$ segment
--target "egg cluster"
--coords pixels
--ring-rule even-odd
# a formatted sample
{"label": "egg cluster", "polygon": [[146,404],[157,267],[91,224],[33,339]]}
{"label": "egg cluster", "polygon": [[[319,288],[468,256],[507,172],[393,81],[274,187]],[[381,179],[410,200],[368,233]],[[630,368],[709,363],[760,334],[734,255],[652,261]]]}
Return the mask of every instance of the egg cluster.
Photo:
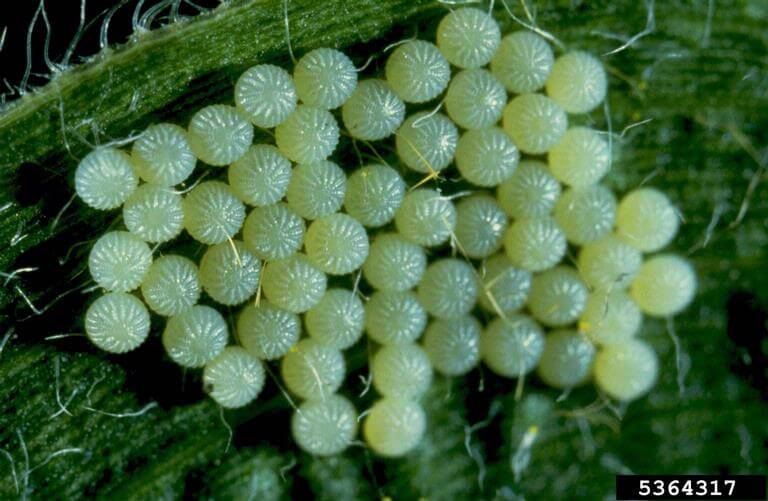
{"label": "egg cluster", "polygon": [[[664,317],[678,313],[692,300],[697,280],[689,263],[671,253],[642,257],[665,247],[677,233],[679,217],[667,197],[653,188],[639,188],[618,199],[601,181],[612,165],[609,144],[604,133],[569,123],[569,114],[588,114],[604,100],[608,81],[600,61],[585,52],[568,52],[556,58],[546,40],[531,31],[517,31],[502,37],[497,22],[483,10],[460,7],[440,20],[436,41],[410,40],[398,45],[387,58],[383,78],[358,79],[358,71],[346,54],[330,48],[313,49],[298,61],[292,74],[264,63],[248,69],[236,82],[233,106],[218,104],[199,109],[186,128],[164,123],[150,126],[133,144],[130,153],[107,147],[91,151],[77,167],[75,182],[80,199],[97,210],[122,209],[125,230],[107,232],[93,244],[88,263],[92,278],[107,292],[90,305],[85,318],[86,334],[99,348],[119,354],[140,346],[150,331],[150,311],[167,319],[161,339],[169,358],[185,368],[203,368],[204,388],[223,408],[241,407],[256,398],[265,383],[265,362],[279,360],[284,386],[301,401],[291,421],[295,441],[311,454],[326,455],[342,451],[357,435],[358,412],[350,401],[337,393],[345,378],[345,350],[357,343],[365,331],[374,348],[370,364],[373,387],[380,397],[365,417],[363,433],[368,445],[381,456],[401,456],[418,444],[427,425],[419,399],[431,384],[434,370],[446,376],[462,376],[482,362],[501,377],[521,378],[535,369],[542,381],[556,388],[569,388],[591,380],[610,397],[629,401],[650,390],[659,369],[655,352],[636,336],[645,315]],[[347,169],[331,160],[342,132],[338,119],[354,142],[392,140],[399,160],[394,167],[382,161]],[[175,240],[184,231],[205,247],[199,261],[149,248]],[[176,189],[191,176],[198,162],[226,169],[226,176],[197,183],[185,192]],[[274,131],[274,144],[253,144],[254,126]],[[234,333],[216,306],[240,307]],[[367,298],[357,292],[358,270],[373,293]],[[461,183],[442,182],[454,165]],[[570,246],[577,258],[573,265],[562,262]],[[439,97],[444,113],[433,107]]]}

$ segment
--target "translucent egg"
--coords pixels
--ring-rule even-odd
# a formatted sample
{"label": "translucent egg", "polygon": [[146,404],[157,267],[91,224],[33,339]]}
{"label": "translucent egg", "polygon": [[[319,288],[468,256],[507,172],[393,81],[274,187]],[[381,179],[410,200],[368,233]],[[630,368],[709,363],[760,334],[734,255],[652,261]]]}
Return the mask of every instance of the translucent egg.
{"label": "translucent egg", "polygon": [[547,335],[543,352],[536,372],[546,384],[555,388],[570,388],[582,383],[589,377],[595,356],[595,348],[585,336],[574,330],[556,330]]}
{"label": "translucent egg", "polygon": [[391,167],[373,164],[362,167],[351,174],[347,180],[346,193],[344,197],[344,207],[347,213],[367,227],[379,227],[387,223],[393,218],[405,195],[406,185],[400,175]]}
{"label": "translucent egg", "polygon": [[244,156],[232,164],[228,170],[228,181],[233,192],[246,204],[257,206],[264,206],[276,203],[285,195],[291,176],[291,162],[283,156],[277,148],[271,145],[260,144],[252,146]]}
{"label": "translucent egg", "polygon": [[201,286],[199,281],[198,270],[194,262],[185,257],[173,255],[166,255],[155,260],[149,268],[141,284],[141,290],[144,300],[151,309],[160,315],[167,316],[178,315],[191,306],[197,303],[200,295]]}
{"label": "translucent egg", "polygon": [[405,112],[405,106],[384,80],[376,79],[361,80],[350,97],[342,107],[342,119],[345,126],[353,138],[370,141],[383,139],[393,134],[403,121]]}
{"label": "translucent egg", "polygon": [[190,147],[187,138],[187,132],[177,125],[168,123],[150,125],[133,144],[131,154],[135,171],[143,180],[154,185],[167,187],[176,185],[184,181],[192,174],[197,160]]}
{"label": "translucent egg", "polygon": [[418,403],[409,400],[393,398],[383,398],[375,403],[368,414],[362,429],[367,445],[378,455],[388,457],[401,457],[417,446],[425,433],[426,425],[426,417],[423,409]]}
{"label": "translucent egg", "polygon": [[270,64],[260,64],[250,68],[241,75],[235,85],[235,100],[237,108],[256,126],[264,128],[272,128],[283,122],[296,108],[297,95],[292,78],[284,69]]}
{"label": "translucent egg", "polygon": [[476,366],[480,358],[479,349],[481,330],[481,325],[474,317],[468,315],[448,320],[435,320],[430,323],[425,332],[423,342],[425,351],[437,371],[446,376],[457,376],[464,375]]}
{"label": "translucent egg", "polygon": [[336,164],[330,161],[324,160],[308,164],[301,164],[294,168],[287,192],[287,201],[290,207],[303,218],[310,220],[334,213],[340,209],[344,200],[346,185],[346,177],[343,170]]}
{"label": "translucent egg", "polygon": [[169,318],[162,336],[162,343],[167,353],[172,360],[183,367],[194,368],[202,367],[217,357],[224,349],[227,343],[228,331],[226,322],[219,312],[209,306],[195,305],[176,315]]}
{"label": "translucent egg", "polygon": [[583,313],[579,322],[579,330],[588,336],[591,341],[599,345],[608,345],[622,343],[636,335],[642,323],[642,315],[638,307],[630,297],[623,290],[600,290],[590,294]]}
{"label": "translucent egg", "polygon": [[271,260],[284,259],[298,251],[301,247],[304,239],[305,221],[286,204],[281,202],[272,205],[255,208],[246,218],[243,228],[243,239],[246,246],[257,257],[264,260]]}
{"label": "translucent egg", "polygon": [[517,31],[507,35],[502,39],[499,47],[490,63],[492,73],[504,86],[509,92],[520,94],[534,92],[543,87],[552,68],[554,60],[553,53],[548,43],[540,36],[530,31]]}
{"label": "translucent egg", "polygon": [[303,313],[317,304],[325,294],[327,282],[326,275],[314,266],[304,254],[296,253],[287,258],[268,262],[264,268],[262,279],[262,287],[266,298],[276,306],[294,313]]}
{"label": "translucent egg", "polygon": [[384,345],[400,343],[407,343],[416,341],[424,330],[427,323],[427,314],[414,293],[410,291],[397,292],[391,291],[376,291],[365,305],[365,328],[370,338],[379,343]]}
{"label": "translucent egg", "polygon": [[291,160],[300,163],[309,163],[316,162],[326,159],[335,149],[339,139],[339,127],[333,115],[327,110],[306,105],[299,105],[294,112],[287,117],[275,130],[275,137],[276,143],[281,152]]}
{"label": "translucent egg", "polygon": [[340,350],[344,350],[355,344],[361,336],[364,328],[365,314],[363,303],[355,292],[347,289],[336,288],[328,290],[319,303],[305,314],[305,322],[308,333],[312,338],[324,344]]}
{"label": "translucent egg", "polygon": [[497,126],[484,129],[470,130],[463,134],[458,143],[456,153],[456,165],[463,178],[473,184],[485,187],[495,186],[512,176],[518,165],[520,154],[512,140]]}
{"label": "translucent egg", "polygon": [[126,201],[123,207],[123,216],[124,222],[129,231],[147,242],[167,242],[180,234],[183,228],[184,216],[181,196],[175,193],[168,188],[155,186],[150,184],[144,184],[138,188]]}
{"label": "translucent egg", "polygon": [[583,312],[587,301],[588,290],[576,270],[566,266],[557,266],[538,275],[533,278],[531,290],[528,299],[528,306],[533,317],[545,325],[554,327],[563,326],[575,322]]}
{"label": "translucent egg", "polygon": [[123,292],[111,292],[100,297],[89,306],[85,318],[85,330],[88,337],[97,347],[111,353],[122,353],[130,351],[141,345],[147,337],[150,327],[150,317],[147,309],[141,301],[134,296]]}
{"label": "translucent egg", "polygon": [[618,237],[613,234],[609,234],[594,242],[584,245],[581,249],[578,259],[578,269],[583,279],[592,287],[596,289],[605,289],[626,288],[631,282],[640,266],[642,259],[641,253]]}
{"label": "translucent egg", "polygon": [[100,210],[105,210],[117,208],[133,193],[138,184],[138,178],[135,172],[129,155],[122,151],[109,148],[97,148],[85,156],[78,165],[75,174],[75,186],[77,195],[89,206]]}
{"label": "translucent egg", "polygon": [[582,188],[571,188],[565,191],[557,203],[554,210],[554,217],[557,223],[563,231],[569,241],[577,245],[582,245],[599,240],[613,229],[616,213],[616,199],[612,191],[603,185],[594,185]]}
{"label": "translucent egg", "polygon": [[281,375],[288,389],[301,398],[308,400],[324,400],[337,391],[343,381],[346,369],[343,355],[339,350],[321,343],[314,339],[308,338],[300,341],[284,356],[281,362]]}
{"label": "translucent egg", "polygon": [[412,343],[399,343],[382,347],[373,358],[371,365],[371,371],[373,384],[378,393],[386,397],[393,397],[407,399],[415,399],[424,394],[431,384],[433,375],[432,365],[425,351],[417,345]]}
{"label": "translucent egg", "polygon": [[544,163],[533,160],[523,160],[512,175],[498,185],[497,198],[499,204],[508,216],[513,219],[536,218],[549,215],[560,196],[561,192],[560,184],[552,175]]}
{"label": "translucent egg", "polygon": [[224,166],[232,163],[244,155],[252,144],[253,138],[253,127],[244,115],[234,107],[225,105],[213,105],[202,108],[194,115],[188,127],[188,140],[190,148],[198,159],[213,166]]}
{"label": "translucent egg", "polygon": [[499,121],[507,101],[507,94],[502,84],[490,73],[484,69],[461,70],[451,81],[445,99],[446,110],[451,119],[458,125],[466,129],[479,129],[491,127]]}
{"label": "translucent egg", "polygon": [[547,94],[568,112],[573,114],[586,113],[594,109],[604,100],[607,90],[607,78],[602,63],[595,57],[585,52],[575,51],[566,54],[556,59],[546,83]]}
{"label": "translucent egg", "polygon": [[209,247],[201,259],[199,274],[201,284],[206,293],[216,302],[224,305],[233,306],[242,303],[255,294],[259,283],[261,268],[261,263],[258,258],[249,251],[243,242],[234,240]]}
{"label": "translucent egg", "polygon": [[114,231],[103,234],[96,242],[92,248],[88,260],[88,266],[91,275],[98,285],[109,291],[126,292],[136,289],[140,285],[152,262],[152,254],[147,244],[135,235],[125,231]]}
{"label": "translucent egg", "polygon": [[207,181],[200,184],[189,192],[183,200],[184,226],[187,231],[195,240],[208,245],[212,245],[223,242],[232,237],[239,231],[245,218],[245,208],[243,204],[235,195],[227,184],[219,181]]}
{"label": "translucent egg", "polygon": [[695,271],[688,261],[678,256],[670,254],[661,254],[650,258],[641,265],[630,287],[630,294],[632,298],[643,312],[649,315],[659,317],[674,315],[680,312],[690,304],[695,294],[697,286]]}
{"label": "translucent egg", "polygon": [[452,161],[457,146],[458,132],[455,125],[444,114],[427,112],[417,112],[408,117],[398,130],[396,136],[396,147],[399,158],[405,165],[416,172],[425,173],[439,172],[448,166]]}
{"label": "translucent egg", "polygon": [[556,178],[567,185],[575,187],[585,187],[598,183],[610,169],[610,152],[607,141],[596,131],[582,126],[575,126],[568,129],[559,141],[554,144],[549,151],[548,158],[550,171]]}
{"label": "translucent egg", "polygon": [[471,265],[462,260],[454,258],[443,258],[432,262],[427,268],[418,287],[418,295],[419,301],[430,314],[438,318],[455,318],[466,314],[475,306],[478,295],[478,287],[475,272]]}
{"label": "translucent egg", "polygon": [[310,225],[305,236],[305,248],[307,256],[311,262],[321,270],[331,275],[341,275],[350,273],[358,269],[363,263],[368,255],[369,245],[366,229],[355,219],[343,213],[335,213],[315,220]]}
{"label": "translucent egg", "polygon": [[243,348],[236,346],[228,346],[214,359],[205,366],[203,373],[203,384],[206,391],[219,405],[225,408],[238,408],[246,405],[255,399],[261,391],[265,382],[265,372],[261,361],[251,355]]}
{"label": "translucent egg", "polygon": [[495,318],[488,325],[480,339],[480,349],[482,360],[492,371],[501,376],[510,378],[519,377],[528,373],[537,365],[543,352],[545,341],[543,333],[539,325],[529,317],[521,314],[511,314],[505,318]]}
{"label": "translucent egg", "polygon": [[385,73],[387,82],[393,91],[405,102],[420,103],[431,100],[439,95],[446,87],[451,77],[450,66],[437,47],[430,42],[419,40],[412,40],[398,46],[388,58],[385,67]]}
{"label": "translucent egg", "polygon": [[535,155],[546,153],[562,138],[568,126],[568,118],[563,108],[551,99],[540,94],[523,94],[516,97],[509,102],[503,112],[503,127],[506,133],[511,137],[515,144],[523,153]]}
{"label": "translucent egg", "polygon": [[531,287],[532,277],[531,272],[521,269],[515,268],[504,253],[499,253],[486,260],[479,273],[481,282],[478,303],[488,312],[505,315],[519,310],[526,302]]}
{"label": "translucent egg", "polygon": [[444,16],[438,25],[436,37],[439,49],[450,63],[460,68],[477,68],[485,65],[491,60],[499,45],[501,36],[499,27],[495,20],[483,10],[472,8],[459,8]]}
{"label": "translucent egg", "polygon": [[353,405],[344,397],[337,395],[328,395],[324,400],[310,400],[302,403],[293,414],[291,422],[292,436],[301,449],[315,456],[327,456],[340,453],[350,445],[357,432],[357,413]]}
{"label": "translucent egg", "polygon": [[357,85],[357,71],[352,61],[343,52],[330,48],[317,48],[302,56],[296,64],[294,70],[294,82],[299,99],[305,104],[324,109],[333,109],[342,105],[349,97]]}
{"label": "translucent egg", "polygon": [[257,305],[249,304],[243,308],[237,320],[237,336],[242,345],[251,355],[263,360],[275,360],[282,357],[298,342],[301,332],[301,323],[297,315],[276,307],[263,299]]}
{"label": "translucent egg", "polygon": [[611,397],[624,401],[634,400],[646,393],[652,388],[658,378],[658,358],[653,349],[644,342],[637,339],[631,339],[623,343],[609,346],[602,349],[596,355],[594,365],[594,379],[597,386]]}
{"label": "translucent egg", "polygon": [[501,248],[504,234],[507,228],[508,222],[507,218],[493,197],[483,194],[478,194],[462,200],[456,205],[457,216],[456,220],[455,235],[460,250],[468,257],[475,259],[486,258]]}
{"label": "translucent egg", "polygon": [[518,220],[511,224],[504,238],[504,245],[507,256],[514,266],[522,268],[532,272],[542,271],[552,267],[558,263],[566,253],[566,239],[563,232],[556,223],[552,217],[543,217]]}
{"label": "translucent egg", "polygon": [[441,196],[437,191],[429,189],[416,189],[408,193],[405,197],[395,216],[395,224],[399,233],[408,240],[418,245],[425,246],[436,246],[446,242],[455,228],[456,220],[456,211],[451,201]]}
{"label": "translucent egg", "polygon": [[364,277],[370,285],[376,289],[390,291],[403,291],[413,288],[420,280],[426,267],[426,255],[421,247],[406,240],[396,233],[385,233],[377,236],[370,247],[368,257],[362,267]]}
{"label": "translucent egg", "polygon": [[653,252],[659,250],[669,244],[677,233],[680,219],[674,207],[664,193],[652,188],[639,188],[627,194],[620,202],[616,215],[617,234],[629,244],[643,252]]}

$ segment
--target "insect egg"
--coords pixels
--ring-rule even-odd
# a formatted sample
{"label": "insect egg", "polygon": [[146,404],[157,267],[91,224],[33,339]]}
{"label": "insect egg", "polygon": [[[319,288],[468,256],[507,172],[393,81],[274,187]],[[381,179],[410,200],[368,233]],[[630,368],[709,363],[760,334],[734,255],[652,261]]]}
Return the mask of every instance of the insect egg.
{"label": "insect egg", "polygon": [[487,257],[499,250],[502,245],[503,236],[507,228],[508,222],[507,218],[493,197],[481,194],[469,197],[460,201],[456,206],[457,220],[456,218],[455,236],[459,247],[466,256],[475,259],[479,259]]}
{"label": "insect egg", "polygon": [[347,181],[346,193],[344,199],[344,205],[346,212],[366,227],[379,227],[389,222],[394,216],[404,197],[406,186],[401,176],[395,170],[387,166],[374,164],[362,167],[351,174]]}
{"label": "insect egg", "polygon": [[429,42],[421,40],[414,40],[402,44],[396,48],[387,60],[385,68],[386,81],[399,98],[406,102],[415,103],[420,103],[428,101],[438,96],[446,87],[451,77],[451,73],[449,64],[436,46]]}
{"label": "insect egg", "polygon": [[631,282],[640,266],[642,259],[641,253],[614,234],[609,234],[599,240],[585,245],[581,248],[578,259],[578,268],[581,275],[588,284],[594,288],[600,289],[615,288],[626,288]]}
{"label": "insect egg", "polygon": [[237,108],[256,126],[264,128],[272,128],[283,122],[296,108],[297,96],[292,78],[284,69],[270,64],[261,64],[248,69],[240,76],[235,86],[235,100]]}
{"label": "insect egg", "polygon": [[362,334],[364,326],[364,306],[358,295],[351,290],[336,288],[328,290],[319,303],[307,312],[305,316],[305,322],[308,333],[312,338],[324,344],[340,350],[346,349],[355,344]]}
{"label": "insect egg", "polygon": [[509,137],[499,127],[491,127],[484,129],[466,131],[459,140],[456,151],[456,165],[463,178],[473,184],[485,187],[495,186],[511,176],[517,168],[520,156],[518,149]]}
{"label": "insect egg", "polygon": [[579,322],[579,330],[587,335],[590,340],[599,345],[606,345],[622,343],[636,334],[640,328],[642,321],[642,315],[638,307],[630,297],[622,290],[601,290],[590,293],[583,313]]}
{"label": "insect egg", "polygon": [[599,60],[586,52],[573,51],[556,59],[546,83],[547,94],[568,112],[573,114],[586,113],[592,110],[604,100],[607,89],[607,80],[605,71]]}
{"label": "insect egg", "polygon": [[491,70],[493,74],[506,88],[509,92],[520,94],[534,92],[543,87],[551,71],[554,59],[553,53],[549,45],[541,36],[529,31],[516,31],[504,37],[491,62]]}
{"label": "insect egg", "polygon": [[515,172],[498,186],[497,193],[498,203],[509,217],[514,219],[533,218],[549,215],[561,194],[561,188],[559,183],[552,175],[544,163],[533,160],[523,160],[519,165]]}
{"label": "insect egg", "polygon": [[507,95],[503,86],[491,73],[483,69],[474,69],[460,71],[450,82],[445,99],[446,112],[456,124],[466,129],[477,129],[489,127],[497,123],[501,117],[503,109],[507,102]]}
{"label": "insect egg", "polygon": [[353,138],[364,140],[378,140],[383,139],[394,133],[403,121],[405,112],[405,106],[384,80],[376,79],[368,79],[360,82],[350,97],[342,107],[342,115],[343,123]]}
{"label": "insect egg", "polygon": [[255,293],[258,286],[261,269],[261,263],[246,247],[244,242],[234,240],[230,242],[225,242],[209,247],[203,256],[200,264],[199,277],[203,288],[212,299],[221,304],[231,306],[239,304],[245,301]]}
{"label": "insect egg", "polygon": [[562,326],[572,323],[577,320],[584,310],[587,301],[588,293],[587,288],[575,270],[566,266],[558,266],[542,273],[533,278],[531,290],[528,299],[528,306],[533,316],[542,323],[548,326]]}
{"label": "insect egg", "polygon": [[495,20],[488,14],[481,10],[473,8],[461,8],[453,11],[443,17],[438,26],[436,35],[438,47],[449,62],[460,68],[476,68],[486,65],[491,59],[499,46],[501,36],[499,27]]}
{"label": "insect egg", "polygon": [[245,155],[230,166],[228,170],[228,181],[233,192],[246,204],[257,206],[265,206],[278,202],[285,195],[291,176],[291,163],[273,145],[260,144],[251,147]]}
{"label": "insect egg", "polygon": [[228,185],[219,181],[207,181],[200,184],[189,192],[183,200],[184,226],[188,233],[196,240],[205,244],[212,245],[223,242],[232,237],[239,231],[245,218],[245,208],[243,204],[234,194]]}
{"label": "insect egg", "polygon": [[294,313],[303,313],[317,304],[325,293],[327,282],[326,275],[312,264],[306,255],[297,253],[287,258],[268,262],[263,270],[262,285],[265,296],[274,305]]}
{"label": "insect egg", "polygon": [[565,234],[568,240],[577,245],[582,245],[598,240],[613,229],[616,212],[616,200],[612,190],[602,185],[594,185],[583,188],[571,188],[565,191],[555,206],[554,215],[556,221]]}
{"label": "insect egg", "polygon": [[105,210],[117,208],[133,193],[138,184],[138,178],[134,170],[130,157],[125,152],[109,148],[97,148],[85,156],[78,165],[75,174],[75,186],[77,194],[87,205],[96,209]]}
{"label": "insect egg", "polygon": [[144,184],[138,188],[126,201],[123,207],[123,216],[124,222],[129,231],[143,240],[150,242],[167,242],[180,234],[183,228],[184,216],[181,196],[175,193],[169,188],[156,186],[149,184]]}
{"label": "insect egg", "polygon": [[300,104],[275,130],[275,137],[276,143],[281,152],[291,160],[300,163],[310,163],[326,159],[335,149],[339,139],[339,128],[333,115],[327,110]]}
{"label": "insect egg", "polygon": [[311,223],[305,236],[305,248],[307,256],[311,262],[321,270],[331,275],[341,275],[350,273],[358,269],[363,263],[368,255],[369,245],[367,234],[364,227],[357,220],[343,213],[336,213],[317,219]]}
{"label": "insect egg", "polygon": [[679,227],[679,217],[674,207],[666,196],[661,192],[652,188],[640,188],[629,193],[621,200],[617,212],[616,222],[618,235],[629,244],[643,252],[652,252],[660,249],[667,245],[675,236]]}
{"label": "insect egg", "polygon": [[188,140],[190,147],[197,158],[213,166],[224,166],[230,164],[243,156],[251,145],[253,138],[253,128],[244,115],[235,108],[227,105],[212,105],[203,108],[196,113],[191,120],[188,129]]}
{"label": "insect egg", "polygon": [[457,144],[458,132],[454,124],[442,113],[419,112],[409,116],[398,130],[396,137],[396,148],[399,157],[406,166],[417,172],[426,173],[438,172],[447,167],[453,159]]}
{"label": "insect egg", "polygon": [[394,398],[383,398],[375,403],[369,413],[363,426],[363,432],[367,443],[374,452],[382,456],[397,457],[404,455],[418,445],[424,434],[426,427],[426,417],[423,409],[418,403],[404,399]]}
{"label": "insect egg", "polygon": [[432,380],[432,365],[425,351],[417,345],[412,343],[400,343],[385,346],[380,349],[373,358],[371,369],[373,384],[378,393],[386,397],[394,397],[408,399],[414,399],[424,394],[431,384]]}
{"label": "insect egg", "polygon": [[342,169],[335,163],[325,160],[308,164],[299,164],[293,171],[287,192],[287,201],[290,207],[303,218],[311,220],[337,212],[343,204],[346,186],[346,177]]}
{"label": "insect egg", "polygon": [[444,258],[432,262],[427,268],[418,287],[418,295],[419,301],[429,313],[438,318],[453,318],[467,314],[475,305],[478,295],[478,288],[475,273],[471,266],[464,261],[454,258]]}
{"label": "insect egg", "polygon": [[324,400],[336,391],[343,381],[346,369],[343,355],[339,350],[321,343],[314,339],[309,338],[299,341],[283,358],[281,364],[281,374],[284,381],[289,390],[303,399],[312,400]]}
{"label": "insect egg", "polygon": [[299,250],[303,242],[305,230],[305,221],[286,204],[281,201],[275,204],[256,208],[246,218],[243,228],[243,239],[247,248],[259,258],[265,260],[273,260],[286,258]]}
{"label": "insect egg", "polygon": [[123,353],[133,350],[143,343],[149,333],[150,325],[150,318],[147,309],[141,301],[134,296],[123,292],[112,292],[99,297],[87,310],[85,320],[85,328],[88,338],[99,348],[111,353]]}
{"label": "insect egg", "polygon": [[481,332],[481,325],[474,317],[466,315],[461,317],[448,320],[442,320],[438,319],[431,322],[424,335],[424,348],[436,370],[446,376],[459,376],[465,374],[477,365],[479,358],[479,347]]}
{"label": "insect egg", "polygon": [[219,312],[210,307],[201,305],[194,305],[178,315],[169,318],[162,336],[162,342],[166,351],[172,360],[183,367],[194,368],[201,367],[214,359],[224,350],[228,336],[227,324]]}
{"label": "insect egg", "polygon": [[347,100],[354,90],[357,84],[357,71],[351,60],[343,53],[337,50],[328,48],[319,48],[311,51],[299,59],[294,69],[294,82],[299,99],[305,104],[324,109],[333,109],[339,107]]}
{"label": "insect egg", "polygon": [[531,272],[514,267],[505,254],[499,253],[486,260],[480,272],[481,281],[478,302],[488,312],[505,315],[519,310],[526,302],[531,286],[532,277]]}
{"label": "insect egg", "polygon": [[561,138],[566,131],[568,124],[567,115],[561,106],[551,99],[540,94],[523,94],[516,97],[509,102],[503,112],[503,128],[522,152],[529,154],[543,154],[550,150]]}
{"label": "insect egg", "polygon": [[238,408],[246,405],[255,399],[262,390],[265,380],[265,373],[261,360],[251,356],[244,348],[236,346],[228,346],[215,358],[205,366],[203,373],[203,381],[204,387],[211,397],[220,405],[225,408]]}
{"label": "insect egg", "polygon": [[551,147],[548,156],[550,170],[557,179],[566,184],[575,187],[583,187],[597,183],[603,178],[610,168],[610,153],[607,142],[597,131],[584,127],[576,126],[570,128],[563,134],[562,138]]}
{"label": "insect egg", "polygon": [[525,315],[519,314],[512,314],[504,318],[494,318],[489,324],[480,338],[480,348],[482,360],[492,371],[501,376],[510,378],[519,377],[528,373],[536,366],[542,354],[545,342],[543,332],[537,323]]}
{"label": "insect egg", "polygon": [[630,339],[625,342],[605,347],[596,354],[594,365],[594,377],[596,385],[611,397],[624,401],[634,400],[649,391],[656,381],[658,374],[658,358],[653,349],[644,342],[637,339]]}
{"label": "insect egg", "polygon": [[570,388],[582,383],[589,377],[595,355],[595,348],[584,335],[572,330],[558,330],[547,334],[543,352],[537,369],[537,373],[545,383],[555,388]]}
{"label": "insect egg", "polygon": [[131,155],[136,173],[146,182],[160,186],[174,186],[184,181],[192,174],[197,160],[190,147],[187,138],[187,132],[176,124],[162,123],[149,126],[133,144]]}
{"label": "insect egg", "polygon": [[399,233],[408,240],[418,245],[425,246],[437,246],[448,240],[456,225],[456,211],[451,201],[441,196],[437,191],[429,189],[416,189],[408,193],[405,197],[395,216],[395,224]]}
{"label": "insect egg", "polygon": [[566,239],[563,232],[556,223],[552,217],[545,217],[517,220],[510,225],[504,238],[504,246],[507,256],[513,265],[534,272],[542,271],[550,268],[559,262],[565,254],[566,248]]}
{"label": "insect egg", "polygon": [[237,320],[237,330],[238,338],[244,347],[251,355],[263,360],[274,360],[283,357],[299,339],[301,331],[300,319],[297,315],[276,307],[262,298],[257,305],[249,304],[243,308]]}
{"label": "insect egg", "polygon": [[374,289],[393,291],[403,291],[413,288],[420,280],[426,267],[426,256],[423,249],[419,246],[409,242],[396,233],[385,233],[377,236],[370,247],[368,257],[362,266],[364,277]]}
{"label": "insect egg", "polygon": [[182,256],[166,255],[155,260],[150,267],[141,284],[142,296],[149,307],[158,314],[166,316],[178,315],[189,307],[197,303],[200,293],[200,285],[197,266],[190,260]]}
{"label": "insect egg", "polygon": [[126,292],[136,289],[140,285],[152,262],[152,254],[147,244],[135,235],[125,231],[114,231],[103,234],[96,242],[91,250],[88,260],[88,266],[91,275],[98,285],[110,291]]}
{"label": "insect egg", "polygon": [[413,342],[420,336],[426,326],[427,320],[427,314],[417,299],[415,294],[410,291],[397,292],[393,291],[376,291],[365,306],[365,328],[370,338],[383,345]]}
{"label": "insect egg", "polygon": [[695,273],[690,263],[679,256],[668,254],[661,254],[650,258],[641,265],[630,287],[630,295],[643,312],[649,315],[660,317],[677,314],[688,306],[692,300],[696,291],[696,278]]}
{"label": "insect egg", "polygon": [[350,445],[357,432],[357,413],[354,407],[346,398],[335,394],[326,396],[324,400],[310,400],[302,403],[293,414],[291,422],[292,435],[297,444],[308,453],[318,456],[327,456],[340,453]]}

